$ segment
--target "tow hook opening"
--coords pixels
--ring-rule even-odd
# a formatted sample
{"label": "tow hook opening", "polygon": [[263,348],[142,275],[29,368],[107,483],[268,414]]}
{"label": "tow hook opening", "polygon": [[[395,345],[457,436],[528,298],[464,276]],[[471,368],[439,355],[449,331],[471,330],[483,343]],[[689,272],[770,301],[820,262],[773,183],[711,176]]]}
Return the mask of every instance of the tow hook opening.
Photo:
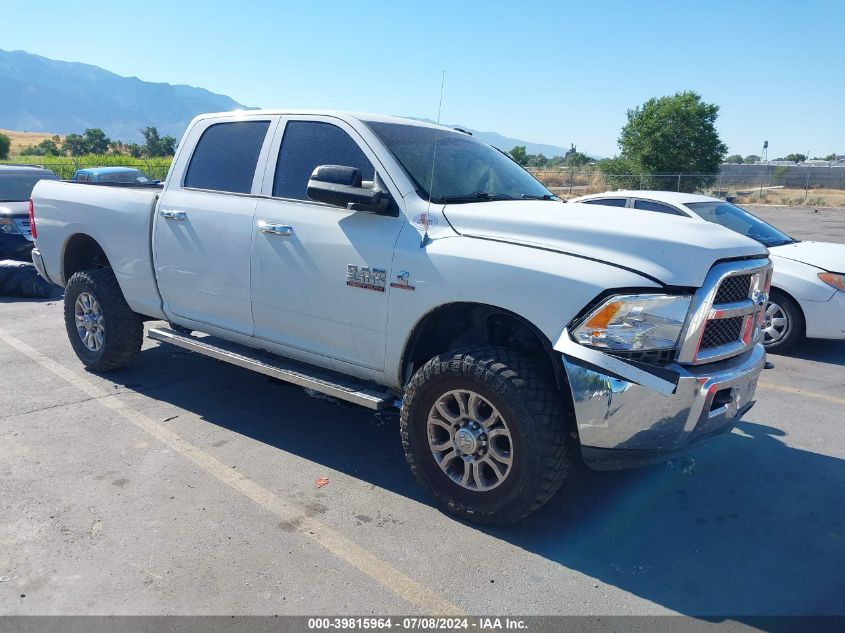
{"label": "tow hook opening", "polygon": [[715,393],[710,408],[711,413],[722,408],[727,406],[733,402],[733,388],[723,388]]}

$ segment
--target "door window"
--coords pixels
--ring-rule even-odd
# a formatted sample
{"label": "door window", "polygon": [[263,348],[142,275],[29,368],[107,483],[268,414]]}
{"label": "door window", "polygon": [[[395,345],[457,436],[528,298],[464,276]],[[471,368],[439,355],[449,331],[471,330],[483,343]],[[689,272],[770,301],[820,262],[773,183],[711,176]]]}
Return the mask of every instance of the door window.
{"label": "door window", "polygon": [[361,169],[363,180],[374,180],[374,168],[356,142],[343,130],[332,124],[315,121],[289,121],[286,126],[277,162],[273,188],[273,196],[299,200],[308,200],[307,191],[307,183],[315,168],[322,165],[340,165]]}
{"label": "door window", "polygon": [[675,215],[684,215],[674,208],[668,205],[648,200],[634,200],[634,208],[644,210]]}
{"label": "door window", "polygon": [[211,125],[203,133],[195,149],[186,173],[184,187],[190,188],[247,194],[251,192],[253,180],[259,156],[269,125],[269,121],[237,121]]}
{"label": "door window", "polygon": [[609,206],[620,207],[625,207],[627,200],[624,198],[606,198],[604,199],[595,199],[583,201],[586,204]]}

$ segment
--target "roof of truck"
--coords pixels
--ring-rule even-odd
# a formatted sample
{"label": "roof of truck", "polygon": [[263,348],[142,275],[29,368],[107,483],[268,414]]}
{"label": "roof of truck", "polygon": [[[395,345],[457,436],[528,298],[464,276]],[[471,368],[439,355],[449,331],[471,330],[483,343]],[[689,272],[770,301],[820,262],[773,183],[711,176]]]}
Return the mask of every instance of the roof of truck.
{"label": "roof of truck", "polygon": [[224,112],[210,113],[199,115],[199,119],[230,116],[236,113],[246,116],[255,116],[270,115],[274,116],[285,115],[330,116],[344,118],[354,118],[362,121],[375,122],[396,123],[441,128],[445,130],[456,131],[452,128],[429,121],[403,117],[361,112],[338,110],[300,109],[246,109]]}
{"label": "roof of truck", "polygon": [[94,174],[96,175],[114,173],[137,172],[141,171],[138,168],[132,167],[108,166],[110,167],[96,167],[82,168],[78,169],[76,173]]}

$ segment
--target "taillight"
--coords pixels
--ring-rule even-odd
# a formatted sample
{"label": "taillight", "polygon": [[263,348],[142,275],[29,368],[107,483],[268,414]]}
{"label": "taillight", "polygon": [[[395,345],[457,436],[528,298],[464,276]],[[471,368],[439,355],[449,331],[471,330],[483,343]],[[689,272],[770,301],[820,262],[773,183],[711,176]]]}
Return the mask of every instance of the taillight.
{"label": "taillight", "polygon": [[33,239],[37,239],[37,233],[34,214],[34,206],[31,198],[29,201],[29,217],[30,229],[31,235]]}

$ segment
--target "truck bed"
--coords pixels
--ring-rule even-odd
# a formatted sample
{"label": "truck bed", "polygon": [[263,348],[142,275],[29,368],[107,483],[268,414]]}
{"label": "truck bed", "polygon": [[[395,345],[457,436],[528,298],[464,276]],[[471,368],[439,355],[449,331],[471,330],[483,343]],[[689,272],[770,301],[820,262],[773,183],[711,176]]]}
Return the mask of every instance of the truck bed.
{"label": "truck bed", "polygon": [[103,249],[132,310],[148,316],[162,318],[161,301],[156,285],[152,259],[151,240],[153,215],[162,185],[121,185],[43,180],[37,183],[32,195],[38,245],[46,272],[52,282],[64,286],[67,282],[66,261],[74,243],[87,238],[93,239]]}

